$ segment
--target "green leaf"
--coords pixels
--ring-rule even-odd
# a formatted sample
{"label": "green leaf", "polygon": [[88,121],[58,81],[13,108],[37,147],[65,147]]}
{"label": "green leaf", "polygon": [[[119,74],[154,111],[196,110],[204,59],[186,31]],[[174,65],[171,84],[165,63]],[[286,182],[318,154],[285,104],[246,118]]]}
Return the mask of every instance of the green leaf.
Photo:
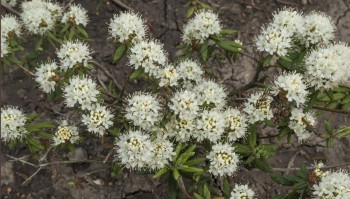
{"label": "green leaf", "polygon": [[211,199],[211,195],[208,187],[206,184],[204,184],[203,189],[203,195],[205,199]]}
{"label": "green leaf", "polygon": [[266,124],[268,126],[273,128],[274,127],[274,123],[270,120],[265,119],[264,121]]}
{"label": "green leaf", "polygon": [[252,147],[254,147],[256,144],[257,139],[257,135],[255,130],[255,126],[254,125],[250,127],[248,131],[250,131],[250,132],[247,139],[248,139],[248,144]]}
{"label": "green leaf", "polygon": [[235,149],[234,149],[236,153],[244,155],[247,155],[251,152],[249,147],[243,144],[238,143],[234,143],[233,145]]}
{"label": "green leaf", "polygon": [[50,32],[51,31],[46,31],[45,35],[46,33],[46,37],[47,36],[55,41],[59,43],[61,43],[61,41],[57,38],[55,38],[57,37]]}
{"label": "green leaf", "polygon": [[28,143],[28,145],[32,145],[30,146],[32,150],[31,151],[31,152],[35,152],[35,149],[44,150],[45,148],[39,141],[32,136],[31,135],[28,135],[27,134],[26,139]]}
{"label": "green leaf", "polygon": [[20,60],[13,56],[9,56],[8,59],[10,62],[21,65],[22,63]]}
{"label": "green leaf", "polygon": [[228,181],[226,176],[224,177],[223,188],[223,194],[226,198],[230,198],[231,196],[231,190],[230,185]]}
{"label": "green leaf", "polygon": [[205,158],[196,158],[198,159],[193,159],[186,162],[184,164],[188,166],[193,166],[200,163],[205,161],[207,159]]}
{"label": "green leaf", "polygon": [[282,138],[290,133],[290,129],[287,127],[283,129],[279,132],[278,136],[278,140],[281,140]]}
{"label": "green leaf", "polygon": [[341,102],[341,104],[345,104],[350,103],[350,95],[347,95]]}
{"label": "green leaf", "polygon": [[187,12],[186,18],[187,17],[188,18],[192,16],[194,12],[195,8],[193,5],[192,8],[191,6]]}
{"label": "green leaf", "polygon": [[50,122],[41,122],[39,123],[33,124],[26,127],[26,130],[30,132],[35,132],[39,131],[44,128],[55,128],[57,127]]}
{"label": "green leaf", "polygon": [[296,183],[298,183],[302,181],[302,179],[297,176],[293,174],[285,174],[287,175],[283,175],[283,179],[284,178],[293,184]]}
{"label": "green leaf", "polygon": [[53,135],[46,132],[40,131],[36,132],[42,137],[44,138],[51,139],[54,137]]}
{"label": "green leaf", "polygon": [[206,63],[209,58],[208,55],[208,40],[206,40],[202,45],[201,43],[198,53],[198,57],[199,55],[200,60],[202,63]]}
{"label": "green leaf", "polygon": [[180,170],[184,172],[193,173],[199,173],[203,172],[203,169],[199,168],[186,166],[187,165],[183,165],[179,167]]}
{"label": "green leaf", "polygon": [[301,190],[307,188],[309,185],[307,182],[303,181],[298,183],[294,185],[293,185],[292,189],[297,190]]}
{"label": "green leaf", "polygon": [[330,125],[328,120],[324,120],[324,126],[327,132],[330,133],[333,131],[332,127]]}
{"label": "green leaf", "polygon": [[229,29],[222,29],[222,32],[221,30],[220,35],[224,35],[222,36],[226,35],[229,35],[237,33],[237,30]]}
{"label": "green leaf", "polygon": [[72,39],[75,35],[75,33],[74,28],[71,28],[70,31],[68,38],[69,40],[73,40]]}
{"label": "green leaf", "polygon": [[40,37],[35,46],[35,51],[41,50],[40,51],[42,50],[41,46],[43,42],[43,37]]}
{"label": "green leaf", "polygon": [[194,193],[195,198],[198,199],[204,199],[202,196],[197,193]]}
{"label": "green leaf", "polygon": [[201,8],[203,8],[210,9],[211,7],[207,4],[200,2],[199,3]]}
{"label": "green leaf", "polygon": [[333,95],[333,91],[329,90],[327,90],[325,91],[328,97],[333,101],[333,97],[335,97]]}
{"label": "green leaf", "polygon": [[68,22],[63,28],[60,33],[62,34],[63,33],[68,30],[68,29],[70,26],[70,25]]}
{"label": "green leaf", "polygon": [[121,59],[125,53],[127,48],[127,45],[123,44],[117,48],[114,54],[113,61],[113,63],[115,63]]}
{"label": "green leaf", "polygon": [[88,38],[88,34],[84,28],[78,25],[79,26],[76,26],[79,32],[86,38]]}
{"label": "green leaf", "polygon": [[75,148],[73,144],[69,143],[66,144],[69,151],[73,154],[75,154]]}
{"label": "green leaf", "polygon": [[153,177],[153,178],[157,178],[166,173],[169,171],[165,166],[164,168],[158,171]]}
{"label": "green leaf", "polygon": [[285,194],[281,194],[279,195],[275,196],[271,199],[286,199],[287,198]]}
{"label": "green leaf", "polygon": [[174,169],[173,172],[173,176],[176,181],[178,179],[180,175],[178,170],[176,169]]}
{"label": "green leaf", "polygon": [[288,186],[292,186],[294,183],[286,179],[282,176],[278,175],[274,173],[270,173],[270,175],[271,179],[275,181],[276,183]]}
{"label": "green leaf", "polygon": [[254,156],[249,156],[245,162],[243,163],[245,164],[249,164],[254,161],[255,157],[254,159]]}
{"label": "green leaf", "polygon": [[304,111],[308,112],[314,105],[316,101],[319,94],[319,91],[315,91],[314,88],[309,91],[313,94],[310,96],[310,99],[307,103],[305,109],[304,107]]}
{"label": "green leaf", "polygon": [[40,114],[37,114],[36,113],[29,115],[26,119],[26,124],[27,124],[31,122],[37,118]]}
{"label": "green leaf", "polygon": [[336,93],[334,94],[333,95],[333,101],[335,101],[343,99],[346,95],[345,93]]}
{"label": "green leaf", "polygon": [[350,88],[345,86],[341,86],[337,88],[332,89],[334,90],[332,91],[345,93],[347,92],[350,92]]}
{"label": "green leaf", "polygon": [[271,173],[272,172],[272,168],[269,162],[265,159],[259,158],[260,159],[255,159],[254,162],[255,166],[261,170],[267,173]]}
{"label": "green leaf", "polygon": [[142,76],[144,72],[143,68],[140,67],[134,71],[130,76],[129,79],[132,79],[130,80],[138,78]]}
{"label": "green leaf", "polygon": [[287,197],[287,199],[298,199],[300,195],[301,194],[295,191],[293,191],[293,192],[288,194]]}
{"label": "green leaf", "polygon": [[273,55],[268,55],[264,57],[263,56],[263,60],[262,58],[263,62],[262,66],[265,67],[269,65],[271,61],[271,60],[273,57]]}
{"label": "green leaf", "polygon": [[342,105],[341,109],[344,110],[348,110],[350,107],[350,101],[349,103]]}
{"label": "green leaf", "polygon": [[223,49],[234,53],[238,53],[242,50],[237,48],[244,48],[243,46],[233,41],[227,40],[220,40],[215,42]]}

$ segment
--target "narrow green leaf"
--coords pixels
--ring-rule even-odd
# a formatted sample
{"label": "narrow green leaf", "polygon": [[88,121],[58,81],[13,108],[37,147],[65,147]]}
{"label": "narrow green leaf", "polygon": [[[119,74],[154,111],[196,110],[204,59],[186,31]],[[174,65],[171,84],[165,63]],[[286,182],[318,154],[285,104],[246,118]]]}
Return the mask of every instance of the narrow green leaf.
{"label": "narrow green leaf", "polygon": [[292,189],[297,190],[301,190],[307,188],[309,185],[307,182],[303,181],[298,183],[294,185],[293,185]]}
{"label": "narrow green leaf", "polygon": [[262,61],[263,59],[263,67],[265,67],[269,65],[271,61],[271,60],[273,57],[273,55],[268,55],[264,57],[263,57]]}
{"label": "narrow green leaf", "polygon": [[350,87],[342,86],[337,87],[339,88],[334,88],[333,91],[338,92],[347,93],[345,92],[350,92]]}
{"label": "narrow green leaf", "polygon": [[205,184],[204,183],[203,190],[203,195],[205,199],[211,199],[211,194],[207,185]]}
{"label": "narrow green leaf", "polygon": [[248,138],[248,144],[252,147],[254,147],[256,144],[257,139],[257,135],[254,127],[253,126],[254,130],[253,128],[249,134],[247,140]]}
{"label": "narrow green leaf", "polygon": [[37,118],[40,114],[37,114],[36,113],[29,115],[26,119],[26,124],[27,124],[31,122]]}
{"label": "narrow green leaf", "polygon": [[184,164],[188,166],[193,166],[205,161],[207,159],[205,158],[196,158],[198,159],[193,159],[185,162]]}
{"label": "narrow green leaf", "polygon": [[271,199],[285,199],[288,197],[284,194],[280,194],[280,195],[275,196]]}
{"label": "narrow green leaf", "polygon": [[173,176],[176,181],[178,179],[180,175],[178,170],[176,169],[174,169],[173,172]]}
{"label": "narrow green leaf", "polygon": [[198,199],[204,199],[202,196],[197,193],[194,193],[195,198]]}
{"label": "narrow green leaf", "polygon": [[41,50],[40,51],[42,50],[41,46],[43,42],[43,37],[40,37],[35,46],[35,51]]}
{"label": "narrow green leaf", "polygon": [[346,110],[350,109],[350,102],[346,104],[343,104],[341,107],[342,110]]}
{"label": "narrow green leaf", "polygon": [[184,172],[193,173],[199,173],[203,172],[203,169],[199,168],[186,166],[187,165],[183,165],[179,167],[180,170]]}
{"label": "narrow green leaf", "polygon": [[220,35],[229,35],[237,33],[237,30],[229,29],[223,29],[220,33]]}
{"label": "narrow green leaf", "polygon": [[287,199],[299,199],[300,193],[299,193],[295,191],[293,191],[293,192],[288,194],[287,197]]}
{"label": "narrow green leaf", "polygon": [[238,44],[238,43],[232,41],[226,40],[219,40],[221,41],[216,41],[217,44],[223,49],[234,53],[238,53],[242,50],[237,48],[244,48],[243,46]]}
{"label": "narrow green leaf", "polygon": [[341,104],[345,104],[350,103],[350,94],[348,94],[341,102]]}
{"label": "narrow green leaf", "polygon": [[86,38],[88,38],[88,34],[84,28],[78,25],[79,26],[76,26],[79,32]]}
{"label": "narrow green leaf", "polygon": [[62,34],[63,33],[67,31],[70,26],[70,25],[68,22],[63,28],[60,33]]}
{"label": "narrow green leaf", "polygon": [[324,120],[324,126],[327,132],[330,133],[333,131],[332,127],[330,125],[328,120]]}
{"label": "narrow green leaf", "polygon": [[113,63],[115,63],[121,59],[125,53],[127,48],[128,47],[124,44],[123,44],[117,48],[114,54],[113,61]]}
{"label": "narrow green leaf", "polygon": [[166,173],[169,171],[165,166],[164,168],[158,171],[153,177],[153,178],[157,178]]}
{"label": "narrow green leaf", "polygon": [[36,132],[42,137],[44,138],[51,139],[54,137],[53,135],[46,132],[40,131]]}
{"label": "narrow green leaf", "polygon": [[333,101],[335,101],[343,99],[346,95],[345,93],[334,93],[333,96]]}
{"label": "narrow green leaf", "polygon": [[231,190],[230,185],[228,181],[226,176],[224,177],[223,188],[223,194],[226,198],[230,198],[231,196]]}
{"label": "narrow green leaf", "polygon": [[274,173],[270,173],[270,175],[271,179],[275,181],[276,183],[288,186],[292,186],[294,183],[288,180],[281,176]]}
{"label": "narrow green leaf", "polygon": [[246,155],[250,153],[251,152],[249,147],[243,144],[238,143],[234,143],[233,145],[235,149],[235,152],[239,154]]}
{"label": "narrow green leaf", "polygon": [[255,159],[254,162],[255,166],[261,170],[267,173],[271,173],[272,172],[272,168],[269,162],[265,159],[259,158],[260,159]]}
{"label": "narrow green leaf", "polygon": [[41,122],[39,123],[33,124],[26,127],[26,130],[30,132],[35,132],[39,131],[44,128],[55,128],[57,127],[50,122]]}
{"label": "narrow green leaf", "polygon": [[70,40],[72,40],[75,35],[75,33],[74,28],[71,28],[70,31],[68,38]]}
{"label": "narrow green leaf", "polygon": [[188,18],[192,16],[194,12],[195,7],[193,6],[192,7],[191,6],[187,12],[186,18],[187,17]]}
{"label": "narrow green leaf", "polygon": [[48,30],[45,34],[50,38],[59,43],[61,43],[61,41],[54,35],[49,31]]}
{"label": "narrow green leaf", "polygon": [[144,73],[143,68],[140,67],[134,71],[130,76],[129,79],[132,79],[130,80],[135,79],[141,77],[143,74]]}
{"label": "narrow green leaf", "polygon": [[284,137],[290,133],[290,129],[287,127],[283,129],[279,132],[278,136],[278,140],[280,140]]}
{"label": "narrow green leaf", "polygon": [[202,45],[201,43],[198,53],[198,57],[199,55],[200,60],[202,63],[206,63],[209,58],[208,55],[208,42],[206,39]]}
{"label": "narrow green leaf", "polygon": [[21,65],[22,63],[20,60],[13,56],[11,56],[7,57],[8,60],[13,63]]}
{"label": "narrow green leaf", "polygon": [[202,9],[203,8],[210,9],[211,7],[207,4],[200,2],[199,3]]}
{"label": "narrow green leaf", "polygon": [[329,90],[327,90],[325,91],[328,97],[333,101],[333,91]]}

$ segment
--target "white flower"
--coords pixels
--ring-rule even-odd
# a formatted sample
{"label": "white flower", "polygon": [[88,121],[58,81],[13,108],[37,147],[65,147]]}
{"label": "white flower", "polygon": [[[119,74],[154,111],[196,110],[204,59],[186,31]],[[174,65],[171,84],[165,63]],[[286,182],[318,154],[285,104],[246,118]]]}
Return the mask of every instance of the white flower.
{"label": "white flower", "polygon": [[1,108],[1,136],[2,140],[6,142],[10,141],[15,140],[24,136],[29,133],[25,128],[26,121],[27,119],[25,114],[20,110],[16,107],[10,106],[6,106],[8,107]]}
{"label": "white flower", "polygon": [[205,139],[205,138],[214,143],[215,143],[219,140],[220,140],[221,136],[224,132],[225,128],[225,125],[224,114],[214,109],[209,111],[205,110],[198,116],[197,121],[197,131],[193,131],[193,136],[199,141],[201,141]]}
{"label": "white flower", "polygon": [[35,0],[31,0],[33,1],[29,1],[23,2],[21,6],[23,11],[36,11],[36,9],[41,8],[46,10],[50,12],[54,23],[58,20],[57,19],[61,17],[63,9],[60,4],[56,3],[52,3],[51,1]]}
{"label": "white flower", "polygon": [[207,39],[208,39],[210,35],[217,35],[221,33],[222,28],[217,14],[216,14],[211,11],[204,11],[197,13],[184,27],[184,33],[182,39],[184,43],[188,44],[192,44],[192,41],[202,43]]}
{"label": "white flower", "polygon": [[163,49],[163,45],[161,44],[157,41],[141,41],[141,42],[134,44],[130,49],[129,57],[129,61],[130,65],[132,65],[137,69],[141,66],[147,74],[148,73],[151,75],[155,76],[158,74],[158,70],[159,70],[164,66],[165,66],[167,60],[167,56]]}
{"label": "white flower", "polygon": [[247,121],[247,116],[243,113],[242,113],[237,109],[233,108],[229,108],[224,112],[225,118],[225,127],[228,133],[228,139],[233,142],[240,138],[244,137],[247,131],[248,124]]}
{"label": "white flower", "polygon": [[80,4],[76,5],[74,4],[70,6],[68,12],[64,13],[61,22],[65,24],[70,23],[76,25],[81,25],[85,27],[87,24],[89,20],[88,18],[87,11],[85,8],[81,7],[81,5]]}
{"label": "white flower", "polygon": [[[339,42],[330,47],[335,53],[335,54],[339,56],[340,65],[342,65],[341,68],[343,68],[345,72],[346,71],[350,71],[350,58],[349,60],[350,54],[350,48],[347,44]],[[344,76],[342,78],[341,77],[340,84],[350,87],[350,73],[348,72],[343,73]]]}
{"label": "white flower", "polygon": [[297,31],[301,31],[305,28],[303,26],[304,20],[303,16],[292,8],[286,8],[274,13],[272,23],[271,21],[271,26],[277,29],[284,30],[286,34],[293,35],[297,33]]}
{"label": "white flower", "polygon": [[10,49],[7,38],[5,38],[2,34],[1,37],[1,57],[2,57],[6,56],[9,52],[9,47]]}
{"label": "white flower", "polygon": [[159,69],[158,73],[156,76],[159,80],[159,86],[163,87],[168,86],[177,86],[178,82],[179,76],[176,69],[171,65],[167,65],[166,67]]}
{"label": "white flower", "polygon": [[218,109],[220,109],[224,107],[226,103],[227,94],[225,89],[221,84],[217,84],[217,83],[211,80],[205,80],[201,82],[194,88],[194,90],[198,95],[198,99],[199,105],[214,107]]}
{"label": "white flower", "polygon": [[141,170],[143,167],[147,167],[152,158],[153,154],[152,152],[154,147],[152,143],[148,134],[144,134],[142,131],[134,130],[120,136],[115,145],[117,152],[117,159],[119,159],[121,164],[125,165],[126,168],[135,169]]}
{"label": "white flower", "polygon": [[177,141],[184,143],[190,140],[191,137],[193,133],[196,129],[196,120],[195,115],[190,115],[188,116],[184,119],[177,119],[175,114],[167,124],[165,128],[166,129],[165,132],[169,137],[174,137],[176,140]]}
{"label": "white flower", "polygon": [[306,113],[303,113],[302,109],[293,108],[291,114],[290,121],[288,125],[288,127],[292,129],[295,133],[297,136],[299,141],[302,141],[309,138],[311,135],[311,133],[305,128],[309,126],[311,127],[315,126],[316,122],[315,116],[311,113],[310,112]]}
{"label": "white flower", "polygon": [[146,34],[144,22],[139,15],[131,12],[123,12],[118,15],[114,15],[109,26],[109,31],[113,38],[117,40],[121,43],[128,42],[126,41],[138,42],[142,41]]}
{"label": "white flower", "polygon": [[11,37],[14,33],[17,37],[18,36],[21,34],[21,24],[17,18],[17,17],[10,15],[7,14],[7,15],[1,17],[1,36],[4,36],[4,38]]}
{"label": "white flower", "polygon": [[334,39],[335,26],[333,21],[332,21],[330,17],[323,13],[319,12],[319,13],[314,12],[304,17],[304,20],[303,29],[299,29],[299,37],[300,39],[307,47],[311,45],[323,44],[327,44],[332,40]]}
{"label": "white flower", "polygon": [[177,67],[177,71],[179,75],[179,80],[180,78],[183,82],[183,88],[189,88],[193,85],[196,85],[202,80],[202,76],[204,73],[201,67],[197,62],[190,60],[182,60]]}
{"label": "white flower", "polygon": [[113,115],[111,111],[106,107],[101,105],[102,104],[93,104],[88,114],[83,114],[82,116],[82,120],[83,124],[87,126],[89,132],[92,132],[100,136],[104,135],[106,130],[113,124],[112,119],[113,119]]}
{"label": "white flower", "polygon": [[263,28],[261,33],[260,34],[256,39],[256,45],[258,50],[261,51],[265,51],[269,53],[271,55],[276,54],[280,56],[284,56],[286,55],[288,50],[291,46],[291,42],[290,33],[285,29],[277,29],[270,24],[267,28]]}
{"label": "white flower", "polygon": [[246,185],[238,185],[236,184],[233,190],[232,190],[230,199],[253,199],[255,192]]}
{"label": "white flower", "polygon": [[53,3],[49,1],[48,0],[45,4],[45,7],[50,11],[53,18],[57,21],[62,15],[63,10],[62,6],[58,3]]}
{"label": "white flower", "polygon": [[69,81],[69,83],[64,89],[64,95],[67,107],[74,107],[74,105],[78,102],[83,110],[92,108],[92,103],[96,102],[99,92],[97,89],[97,84],[91,79],[87,77],[82,76],[82,77],[77,76],[73,76]]}
{"label": "white flower", "polygon": [[1,0],[2,3],[8,5],[9,7],[13,7],[16,6],[17,2],[17,0]]}
{"label": "white flower", "polygon": [[[50,11],[44,7],[41,6],[42,1],[34,1],[38,3],[39,4],[32,7],[34,8],[28,9],[24,9],[25,7],[24,5],[29,2],[24,2],[22,5],[23,11],[21,15],[22,20],[27,30],[31,33],[35,34],[44,35],[46,31],[52,30],[55,24],[56,19],[52,16]],[[30,7],[32,6],[27,6]]]}
{"label": "white flower", "polygon": [[179,117],[183,119],[187,119],[187,117],[190,117],[197,114],[199,110],[199,106],[197,98],[195,93],[187,90],[183,90],[183,91],[176,92],[172,98],[170,99],[171,103],[169,103],[169,107],[175,114],[179,114]]}
{"label": "white flower", "polygon": [[50,63],[45,63],[40,65],[36,70],[35,75],[35,80],[38,84],[39,83],[40,88],[46,93],[49,93],[56,90],[55,89],[56,81],[59,81],[57,80],[56,79],[58,74],[57,73],[58,67],[56,63],[57,62],[48,62]]}
{"label": "white flower", "polygon": [[91,59],[91,52],[86,44],[77,40],[75,41],[68,41],[64,43],[63,43],[61,47],[57,53],[58,58],[60,59],[61,65],[62,70],[65,71],[70,68],[72,68],[76,66],[82,65],[86,67]]}
{"label": "white flower", "polygon": [[239,158],[237,154],[234,151],[234,147],[233,147],[228,144],[226,144],[218,143],[212,147],[212,150],[206,158],[210,160],[210,165],[209,172],[213,174],[215,176],[222,176],[227,175],[231,176],[237,169],[237,166],[239,162]]}
{"label": "white flower", "polygon": [[324,164],[321,162],[316,163],[318,162],[316,162],[313,166],[312,164],[313,168],[314,166],[315,168],[312,173],[314,173],[312,174],[316,176],[315,177],[319,179],[329,174],[329,172],[328,171],[324,172],[320,169],[324,167]]}
{"label": "white flower", "polygon": [[152,142],[153,149],[152,152],[152,157],[150,160],[148,167],[152,169],[157,170],[164,168],[172,159],[175,154],[173,144],[162,135],[158,135],[156,139],[153,141]]}
{"label": "white flower", "polygon": [[289,73],[286,73],[282,74],[275,79],[272,93],[275,95],[279,95],[282,99],[286,97],[289,102],[295,101],[298,107],[302,104],[304,104],[306,100],[306,98],[308,94],[307,87],[305,83],[301,74],[293,72]]}
{"label": "white flower", "polygon": [[269,120],[272,119],[273,115],[272,111],[270,107],[270,103],[272,102],[272,97],[267,95],[262,92],[256,92],[258,93],[251,94],[247,102],[244,103],[244,107],[243,111],[248,115],[249,123],[253,124],[254,123],[260,121],[264,121],[265,119]]}
{"label": "white flower", "polygon": [[341,84],[348,81],[349,73],[345,72],[349,67],[347,64],[349,63],[348,58],[345,57],[345,51],[340,50],[342,44],[337,44],[331,46],[327,48],[319,48],[310,52],[305,59],[305,67],[306,69],[305,74],[306,78],[305,79],[309,82],[311,86],[315,86],[316,90],[327,90],[332,89],[337,87]]}
{"label": "white flower", "polygon": [[132,121],[136,126],[140,126],[142,129],[147,130],[153,130],[155,126],[156,122],[157,124],[161,118],[161,107],[159,102],[156,97],[150,94],[138,92],[139,93],[136,93],[128,99],[127,98],[126,113],[125,118]]}
{"label": "white flower", "polygon": [[63,120],[57,131],[56,130],[55,135],[53,138],[54,145],[58,145],[64,143],[70,142],[72,144],[76,143],[79,139],[79,135],[78,128],[75,126],[70,126],[66,120]]}
{"label": "white flower", "polygon": [[318,199],[342,199],[349,198],[350,196],[350,176],[346,171],[338,170],[340,171],[333,172],[321,178],[321,181],[318,183],[313,185],[312,190],[313,188],[313,198]]}

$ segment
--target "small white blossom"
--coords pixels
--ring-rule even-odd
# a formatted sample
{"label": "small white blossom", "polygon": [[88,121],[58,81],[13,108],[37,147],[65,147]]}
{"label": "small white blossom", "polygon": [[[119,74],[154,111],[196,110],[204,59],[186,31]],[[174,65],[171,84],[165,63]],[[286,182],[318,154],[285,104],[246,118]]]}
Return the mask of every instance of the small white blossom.
{"label": "small white blossom", "polygon": [[155,126],[155,125],[161,118],[161,107],[159,102],[156,97],[150,94],[138,92],[133,95],[128,99],[127,98],[126,113],[125,118],[132,121],[136,126],[140,126],[142,129],[147,130],[153,130]]}
{"label": "small white blossom", "polygon": [[314,127],[316,123],[316,121],[315,117],[312,113],[308,112],[309,113],[303,113],[302,109],[293,108],[291,114],[290,121],[288,125],[288,127],[292,129],[295,133],[297,136],[299,141],[302,141],[309,138],[311,136],[311,132],[310,132],[305,128],[309,126],[311,127]]}
{"label": "small white blossom", "polygon": [[318,13],[314,12],[304,17],[303,29],[299,29],[299,37],[300,39],[307,47],[311,45],[323,44],[327,44],[332,40],[334,39],[335,26],[333,21],[332,21],[330,17],[325,14],[320,12],[321,13]]}
{"label": "small white blossom", "polygon": [[1,36],[4,36],[4,38],[12,37],[15,33],[16,36],[19,36],[21,33],[21,24],[17,17],[10,15],[7,14],[7,15],[1,17]]}
{"label": "small white blossom", "polygon": [[211,173],[215,176],[224,176],[226,175],[231,176],[237,170],[237,166],[239,162],[239,158],[237,154],[234,151],[234,147],[233,147],[228,144],[226,144],[218,143],[212,147],[212,150],[206,158],[210,160],[210,164],[209,171]]}
{"label": "small white blossom", "polygon": [[244,137],[247,131],[248,123],[247,124],[248,121],[247,116],[243,113],[242,113],[237,109],[233,108],[229,108],[224,112],[225,118],[225,126],[226,130],[228,133],[228,139],[233,142],[240,138]]}
{"label": "small white blossom", "polygon": [[344,51],[339,51],[341,44],[337,44],[326,48],[319,48],[312,51],[306,56],[305,61],[305,65],[306,69],[305,74],[305,79],[309,82],[311,86],[315,86],[316,90],[327,90],[332,89],[337,87],[341,84],[347,82],[350,75],[346,72],[349,66],[347,64],[349,63],[348,58],[344,58]]}
{"label": "small white blossom", "polygon": [[174,137],[176,140],[177,141],[184,143],[190,140],[194,131],[196,130],[196,119],[194,115],[190,115],[183,119],[182,118],[178,119],[177,120],[175,114],[167,124],[165,128],[166,129],[165,132],[169,137]]}
{"label": "small white blossom", "polygon": [[270,107],[270,103],[272,102],[272,97],[267,95],[262,92],[258,92],[250,95],[247,102],[244,103],[244,107],[243,111],[248,115],[249,123],[253,124],[254,123],[260,121],[264,121],[265,119],[269,120],[273,118],[273,113]]}
{"label": "small white blossom", "polygon": [[196,13],[196,14],[184,27],[184,33],[182,37],[183,42],[187,44],[192,44],[192,42],[197,42],[202,43],[212,35],[217,35],[221,33],[222,27],[218,18],[218,14],[211,12],[213,11],[201,11],[203,12]]}
{"label": "small white blossom", "polygon": [[67,107],[74,107],[74,105],[78,102],[83,110],[92,108],[92,103],[96,102],[99,92],[97,89],[97,84],[91,79],[87,77],[82,76],[82,77],[77,76],[73,76],[69,81],[69,83],[64,89],[64,96]]}
{"label": "small white blossom", "polygon": [[298,107],[303,104],[305,103],[307,95],[308,95],[307,87],[304,81],[302,76],[298,73],[293,72],[291,73],[286,73],[282,74],[275,79],[272,93],[275,95],[279,95],[280,97],[285,98],[290,102],[295,101]]}
{"label": "small white blossom", "polygon": [[142,131],[134,130],[135,131],[130,131],[125,134],[122,134],[117,141],[115,145],[117,152],[117,159],[119,159],[121,164],[125,165],[126,168],[131,169],[135,169],[140,170],[143,168],[148,166],[152,158],[153,154],[154,147],[152,143],[148,134],[144,134]]}
{"label": "small white blossom", "polygon": [[48,0],[45,4],[45,7],[50,11],[53,18],[57,21],[62,15],[63,10],[62,6],[58,3],[53,3],[49,1]]}
{"label": "small white blossom", "polygon": [[9,6],[9,7],[13,7],[16,6],[17,2],[17,0],[1,0],[2,3]]}
{"label": "small white blossom", "polygon": [[225,128],[225,121],[224,114],[214,109],[209,111],[208,110],[204,110],[199,116],[197,119],[197,129],[193,134],[193,136],[199,141],[203,141],[201,140],[207,139],[212,142],[215,143],[219,140],[224,132]]}
{"label": "small white blossom", "polygon": [[82,116],[82,120],[83,124],[87,126],[89,132],[93,132],[99,136],[103,136],[104,135],[106,130],[113,124],[112,119],[113,119],[113,115],[111,111],[106,107],[101,105],[102,104],[93,104],[91,109],[90,109],[88,114],[83,114]]}
{"label": "small white blossom", "polygon": [[152,153],[152,157],[150,160],[148,167],[154,170],[158,170],[164,168],[172,159],[175,154],[173,145],[167,138],[162,135],[158,135],[158,137],[153,141],[152,142],[153,148]]}
{"label": "small white blossom", "polygon": [[114,15],[109,26],[109,31],[113,38],[117,40],[122,43],[132,40],[130,41],[134,42],[139,42],[143,40],[146,34],[146,30],[145,23],[138,14],[137,14],[130,12],[123,12],[118,15]]}
{"label": "small white blossom", "polygon": [[58,128],[56,132],[55,131],[55,135],[53,138],[53,144],[57,146],[57,145],[69,142],[69,143],[73,144],[76,143],[79,139],[79,135],[78,128],[75,126],[70,126],[66,120],[64,120]]}
{"label": "small white blossom", "polygon": [[313,171],[313,175],[314,173],[315,177],[319,179],[329,174],[329,172],[328,171],[324,172],[320,169],[324,167],[324,164],[322,162],[318,162],[317,164],[317,162],[313,165],[312,166],[316,168]]}
{"label": "small white blossom", "polygon": [[27,134],[29,133],[25,128],[26,121],[27,119],[25,114],[20,110],[16,107],[10,106],[6,106],[8,107],[1,108],[1,136],[2,140],[6,142],[14,140],[21,138]]}
{"label": "small white blossom", "polygon": [[258,50],[261,51],[265,51],[272,55],[276,54],[280,56],[284,56],[286,55],[288,50],[291,46],[291,42],[290,33],[285,29],[277,29],[270,24],[267,28],[263,28],[260,34],[256,39],[256,45]]}
{"label": "small white blossom", "polygon": [[226,103],[227,94],[225,89],[222,85],[215,82],[211,80],[205,80],[201,82],[194,88],[194,90],[198,95],[198,99],[199,105],[214,107],[218,109],[220,109],[224,107]]}
{"label": "small white blossom", "polygon": [[193,85],[197,85],[202,79],[204,72],[201,67],[197,62],[190,60],[182,60],[177,67],[177,71],[179,75],[179,79],[183,81],[183,88],[189,88]]}
{"label": "small white blossom", "polygon": [[134,66],[136,70],[140,67],[142,67],[146,73],[155,76],[157,75],[159,70],[164,66],[165,66],[167,60],[167,56],[163,49],[163,45],[161,44],[157,41],[142,41],[140,42],[135,44],[130,48],[129,59],[129,64]]}
{"label": "small white blossom", "polygon": [[175,114],[179,114],[179,117],[183,119],[187,119],[187,118],[197,114],[199,110],[199,106],[197,98],[195,93],[187,90],[183,90],[183,91],[176,92],[172,98],[170,99],[171,103],[169,103],[169,107]]}
{"label": "small white blossom", "polygon": [[[23,9],[23,12],[21,14],[21,18],[27,30],[31,33],[35,34],[44,35],[47,31],[52,30],[55,24],[56,19],[52,16],[50,11],[44,7],[40,6],[42,2],[38,1],[39,5],[36,6],[38,7],[34,7],[31,9]],[[27,3],[29,2],[23,2],[22,7],[24,8],[23,4]]]}
{"label": "small white blossom", "polygon": [[60,59],[61,65],[62,70],[65,71],[70,68],[72,68],[77,65],[81,65],[85,67],[87,66],[89,61],[92,59],[91,56],[91,52],[89,49],[88,45],[84,43],[77,40],[75,41],[68,41],[64,43],[63,43],[61,47],[57,53],[58,58]]}
{"label": "small white blossom", "polygon": [[302,31],[304,28],[303,26],[304,20],[303,16],[292,8],[285,8],[273,14],[273,21],[271,22],[271,26],[277,29],[284,30],[286,34],[293,35],[297,33],[298,31]]}
{"label": "small white blossom", "polygon": [[313,198],[318,199],[342,199],[349,198],[350,196],[350,176],[346,171],[338,170],[340,171],[332,172],[329,174],[322,177],[320,182],[313,185],[312,190],[313,188]]}
{"label": "small white blossom", "polygon": [[22,7],[23,12],[28,11],[30,12],[31,11],[35,12],[38,8],[44,9],[50,12],[52,19],[54,22],[55,23],[62,15],[62,13],[63,9],[61,5],[57,3],[52,3],[51,1],[41,0],[34,0],[30,1],[27,1],[22,3],[21,7]]}
{"label": "small white blossom", "polygon": [[156,76],[159,80],[159,86],[163,87],[166,86],[177,86],[178,82],[177,82],[179,78],[179,75],[176,69],[171,65],[167,65],[166,67],[159,69],[158,73]]}
{"label": "small white blossom", "polygon": [[5,38],[2,34],[1,37],[1,57],[2,57],[6,56],[9,52],[9,47],[10,49],[7,38]]}
{"label": "small white blossom", "polygon": [[230,199],[253,199],[255,193],[252,189],[247,186],[249,185],[238,185],[236,184],[233,190],[232,190]]}
{"label": "small white blossom", "polygon": [[55,91],[56,80],[58,67],[56,63],[57,62],[48,62],[50,63],[45,63],[40,65],[36,70],[35,75],[35,80],[39,85],[42,90],[46,93],[51,93],[49,92]]}
{"label": "small white blossom", "polygon": [[89,20],[88,18],[87,11],[85,8],[81,7],[81,5],[80,4],[76,5],[74,4],[70,6],[68,12],[64,13],[61,22],[65,24],[70,23],[76,25],[81,25],[85,27],[87,24]]}

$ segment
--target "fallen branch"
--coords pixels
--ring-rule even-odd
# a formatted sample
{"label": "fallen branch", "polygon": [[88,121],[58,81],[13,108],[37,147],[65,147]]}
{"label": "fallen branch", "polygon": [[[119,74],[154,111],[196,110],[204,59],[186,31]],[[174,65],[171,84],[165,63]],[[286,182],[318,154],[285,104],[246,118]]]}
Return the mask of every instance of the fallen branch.
{"label": "fallen branch", "polygon": [[133,8],[130,7],[118,0],[112,0],[114,3],[120,7],[121,7],[129,11],[133,11]]}

